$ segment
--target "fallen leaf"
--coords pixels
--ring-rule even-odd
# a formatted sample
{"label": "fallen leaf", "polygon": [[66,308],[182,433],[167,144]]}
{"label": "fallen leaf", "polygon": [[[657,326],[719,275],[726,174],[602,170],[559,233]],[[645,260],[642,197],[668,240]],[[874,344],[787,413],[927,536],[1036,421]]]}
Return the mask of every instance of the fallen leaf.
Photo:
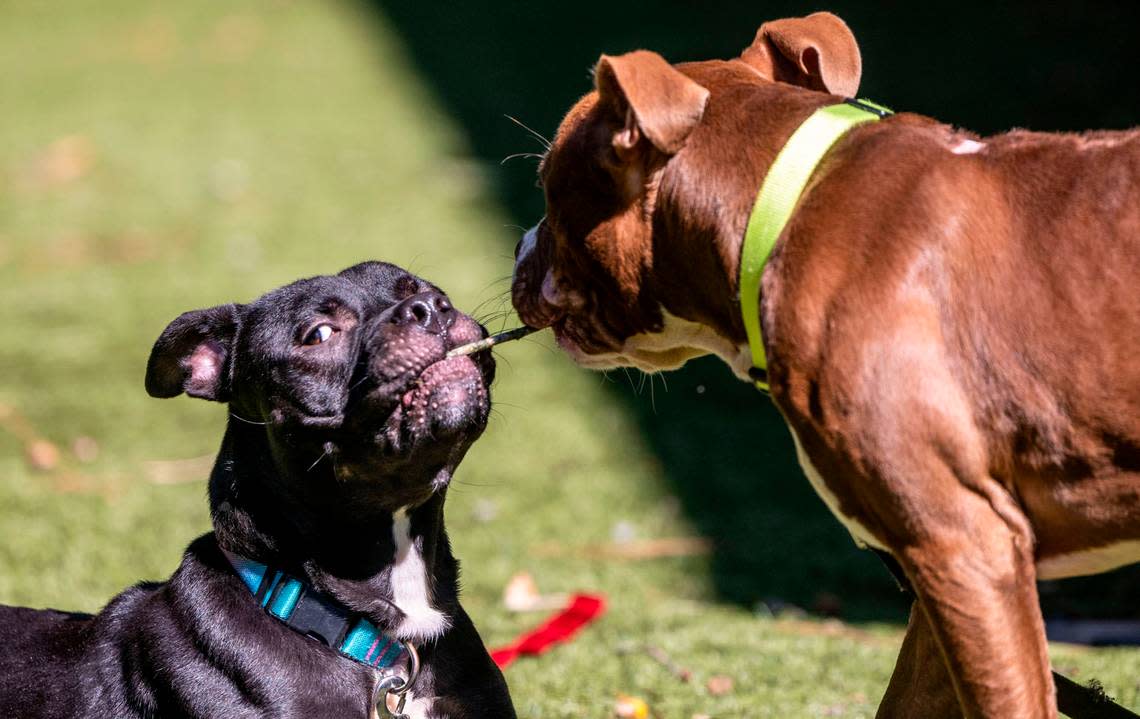
{"label": "fallen leaf", "polygon": [[51,188],[68,184],[85,177],[96,165],[96,153],[94,143],[87,136],[76,134],[61,137],[52,142],[33,160],[28,177],[35,186]]}
{"label": "fallen leaf", "polygon": [[87,463],[95,461],[98,457],[100,449],[98,443],[94,438],[87,436],[79,436],[74,439],[72,443],[72,451],[75,456],[80,462]]}
{"label": "fallen leaf", "polygon": [[42,439],[35,439],[25,444],[25,457],[29,465],[37,471],[52,471],[59,465],[60,457],[60,451],[52,442]]}
{"label": "fallen leaf", "polygon": [[646,702],[640,698],[636,697],[619,694],[615,702],[614,709],[614,715],[622,719],[647,719],[649,716],[649,708]]}
{"label": "fallen leaf", "polygon": [[722,696],[731,693],[734,689],[734,682],[731,677],[724,675],[714,675],[709,678],[706,683],[706,688],[711,695],[716,696]]}
{"label": "fallen leaf", "polygon": [[540,594],[536,582],[530,574],[525,572],[520,572],[512,576],[504,589],[503,600],[504,606],[511,612],[524,612],[553,609],[563,606],[568,598],[563,594],[545,596]]}

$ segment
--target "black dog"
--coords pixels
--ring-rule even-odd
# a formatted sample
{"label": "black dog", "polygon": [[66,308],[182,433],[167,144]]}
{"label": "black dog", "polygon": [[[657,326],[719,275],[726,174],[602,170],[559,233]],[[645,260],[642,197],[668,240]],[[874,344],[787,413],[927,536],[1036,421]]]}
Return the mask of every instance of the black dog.
{"label": "black dog", "polygon": [[[168,582],[140,584],[118,596],[96,616],[0,606],[0,716],[7,718],[276,717],[367,718],[377,702],[395,707],[409,673],[413,673],[402,712],[410,717],[515,717],[504,680],[458,601],[457,570],[443,525],[444,495],[453,471],[486,425],[494,365],[489,353],[445,359],[448,349],[486,336],[480,324],[455,310],[441,290],[391,264],[365,262],[334,275],[301,280],[244,305],[227,305],[183,314],[169,325],[154,345],[145,383],[153,397],[192,396],[228,403],[231,415],[209,486],[214,532],[195,540]],[[410,669],[415,651],[423,664],[417,675]]]}

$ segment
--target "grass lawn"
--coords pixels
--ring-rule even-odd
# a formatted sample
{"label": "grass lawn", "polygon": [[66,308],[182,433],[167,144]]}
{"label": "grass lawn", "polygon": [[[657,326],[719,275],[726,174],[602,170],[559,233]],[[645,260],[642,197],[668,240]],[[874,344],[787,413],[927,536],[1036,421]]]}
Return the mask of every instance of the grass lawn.
{"label": "grass lawn", "polygon": [[[467,154],[464,139],[411,66],[397,37],[373,14],[342,0],[258,0],[237,5],[216,0],[155,4],[135,0],[5,3],[0,13],[0,313],[7,340],[0,344],[0,602],[93,611],[131,582],[169,576],[188,541],[209,528],[204,481],[224,425],[223,407],[184,398],[163,402],[146,397],[141,378],[151,344],[168,321],[184,310],[248,298],[302,275],[334,272],[363,258],[387,259],[427,276],[500,329],[516,227],[495,200],[494,178]],[[685,537],[707,530],[688,519],[662,465],[670,456],[645,438],[641,421],[602,376],[575,369],[542,339],[502,349],[492,425],[462,467],[449,497],[448,522],[456,553],[464,563],[465,603],[490,645],[505,642],[540,618],[506,612],[499,597],[511,574],[527,570],[546,592],[603,591],[611,601],[610,613],[574,643],[506,671],[518,709],[523,717],[609,717],[617,693],[642,696],[660,718],[871,716],[890,674],[902,630],[896,622],[851,624],[758,612],[743,602],[723,603],[715,586],[716,557],[695,556],[636,561],[595,558],[577,548],[622,538]],[[1055,664],[1080,679],[1098,677],[1111,694],[1140,709],[1140,650],[1055,648]],[[61,449],[46,471],[32,468],[25,451],[40,438]],[[651,645],[692,671],[693,681],[681,683],[644,651]],[[705,683],[716,674],[733,678],[732,691],[712,695]],[[845,544],[830,563],[855,566],[866,560]],[[795,571],[795,555],[779,555]]]}

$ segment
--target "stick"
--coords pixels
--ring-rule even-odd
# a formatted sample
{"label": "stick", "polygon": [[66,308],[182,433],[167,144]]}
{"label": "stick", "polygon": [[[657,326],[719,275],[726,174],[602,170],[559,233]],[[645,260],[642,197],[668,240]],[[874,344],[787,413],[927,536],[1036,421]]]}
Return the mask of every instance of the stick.
{"label": "stick", "polygon": [[520,339],[538,330],[534,328],[523,326],[490,336],[481,340],[454,348],[447,353],[447,358],[471,354],[488,349],[497,344]]}

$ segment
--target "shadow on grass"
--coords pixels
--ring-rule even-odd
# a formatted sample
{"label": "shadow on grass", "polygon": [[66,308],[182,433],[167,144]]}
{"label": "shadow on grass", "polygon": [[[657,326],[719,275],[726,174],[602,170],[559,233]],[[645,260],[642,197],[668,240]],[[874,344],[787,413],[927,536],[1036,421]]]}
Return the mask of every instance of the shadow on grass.
{"label": "shadow on grass", "polygon": [[[503,116],[510,114],[549,138],[570,103],[590,88],[589,69],[601,53],[618,53],[641,47],[657,50],[673,61],[735,56],[765,19],[806,14],[817,7],[791,2],[744,3],[737,1],[622,3],[581,0],[577,2],[415,3],[400,0],[362,0],[399,34],[422,74],[467,133],[474,154],[492,170],[499,199],[520,226],[529,226],[542,214],[542,196],[535,186],[532,160],[498,161],[516,152],[541,152],[540,144]],[[792,443],[776,411],[765,398],[735,380],[716,361],[704,360],[666,378],[669,390],[633,392],[622,380],[608,385],[630,406],[691,521],[719,547],[714,559],[715,589],[723,599],[747,605],[773,597],[818,610],[840,609],[848,619],[903,620],[905,607],[888,574],[871,554],[855,550],[848,536],[816,497],[795,464]],[[1126,127],[1136,123],[1140,86],[1135,81],[1134,29],[1140,22],[1140,3],[934,1],[925,3],[873,3],[833,0],[825,6],[846,19],[861,42],[864,58],[863,95],[894,107],[924,113],[985,133],[1021,126],[1042,130]],[[1128,570],[1089,580],[1076,580],[1051,587],[1045,598],[1047,613],[1135,614],[1140,572]]]}

